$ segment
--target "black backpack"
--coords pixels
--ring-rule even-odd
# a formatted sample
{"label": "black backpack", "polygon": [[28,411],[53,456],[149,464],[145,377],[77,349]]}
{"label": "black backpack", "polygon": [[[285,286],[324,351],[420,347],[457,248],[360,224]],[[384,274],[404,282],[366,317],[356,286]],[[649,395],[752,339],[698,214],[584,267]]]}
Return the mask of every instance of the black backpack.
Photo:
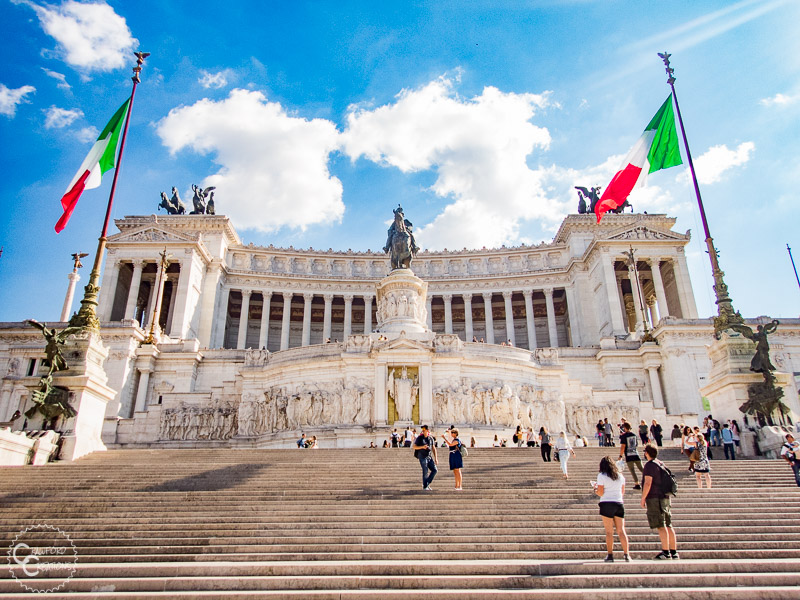
{"label": "black backpack", "polygon": [[677,481],[670,469],[660,461],[655,462],[660,469],[660,492],[667,498],[669,495],[676,496],[678,488]]}

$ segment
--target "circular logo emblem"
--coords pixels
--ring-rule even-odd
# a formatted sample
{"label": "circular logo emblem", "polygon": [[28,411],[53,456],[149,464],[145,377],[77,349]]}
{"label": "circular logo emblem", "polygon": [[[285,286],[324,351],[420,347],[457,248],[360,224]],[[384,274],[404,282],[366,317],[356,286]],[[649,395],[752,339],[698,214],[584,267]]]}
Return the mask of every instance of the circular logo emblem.
{"label": "circular logo emblem", "polygon": [[27,590],[33,592],[52,592],[58,590],[68,582],[74,574],[77,561],[77,550],[69,536],[59,528],[47,525],[33,525],[18,533],[12,542],[8,551],[9,569],[13,577]]}

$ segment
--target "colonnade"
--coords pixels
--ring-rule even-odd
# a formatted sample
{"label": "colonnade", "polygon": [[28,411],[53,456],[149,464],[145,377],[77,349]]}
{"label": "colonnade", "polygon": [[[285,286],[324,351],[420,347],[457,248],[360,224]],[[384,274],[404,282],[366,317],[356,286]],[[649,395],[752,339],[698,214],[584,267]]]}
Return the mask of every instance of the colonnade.
{"label": "colonnade", "polygon": [[[698,318],[693,294],[684,261],[671,258],[649,257],[637,258],[637,267],[629,260],[609,255],[604,262],[603,267],[611,312],[612,325],[615,332],[642,330],[645,324],[651,329],[656,327],[661,318],[668,316],[684,318]],[[662,272],[662,266],[671,266],[674,280],[669,294],[666,288]],[[625,291],[622,286],[623,281],[629,281],[630,297]]]}
{"label": "colonnade", "polygon": [[[235,288],[225,287],[222,292],[219,305],[224,312],[216,320],[218,326],[214,346],[243,348],[249,347],[289,349],[292,330],[297,336],[297,326],[293,330],[291,309],[293,298],[302,297],[302,326],[299,337],[299,346],[311,345],[312,331],[312,307],[319,307],[319,297],[324,301],[321,336],[322,341],[331,339],[334,298],[340,299],[337,306],[344,308],[341,330],[337,328],[343,339],[354,333],[370,334],[376,324],[373,317],[374,296],[367,294],[322,294]],[[465,341],[472,341],[478,331],[482,332],[486,343],[508,343],[517,345],[514,311],[512,301],[515,294],[521,295],[524,300],[524,320],[529,349],[559,345],[558,323],[554,295],[559,289],[544,288],[513,291],[449,294],[430,294],[427,299],[428,328],[451,334],[455,332],[453,304],[454,298],[460,297],[464,304],[463,328],[458,331]],[[546,313],[546,334],[539,333],[537,338],[534,310],[534,294],[543,294]],[[252,307],[258,305],[260,297],[262,305],[256,342],[252,333],[248,345],[248,331],[254,329],[250,315]],[[237,325],[229,318],[232,306],[231,292],[241,295],[241,310]],[[276,301],[282,306],[279,331],[274,324],[270,333],[270,311]],[[353,324],[353,300],[358,297],[364,302],[363,319]],[[494,313],[500,313],[505,322],[505,339],[497,339]],[[575,319],[570,319],[570,328],[573,345],[579,345],[579,327]],[[434,318],[433,304],[441,300],[444,304],[444,320]],[[503,309],[498,311],[492,301],[496,295],[503,295]],[[483,320],[483,328],[475,323],[476,312]],[[572,305],[568,289],[565,294],[565,301]],[[276,343],[273,335],[279,336],[280,344]],[[232,330],[235,326],[236,330],[235,339]]]}
{"label": "colonnade", "polygon": [[[315,297],[322,297],[324,304],[322,334],[322,340],[330,340],[332,335],[332,320],[334,297],[343,299],[344,314],[342,335],[343,339],[355,333],[370,334],[373,329],[373,295],[361,295],[364,305],[364,318],[356,329],[353,325],[353,301],[356,296],[352,294],[344,295],[284,292],[275,292],[268,290],[260,290],[224,288],[221,304],[226,312],[219,322],[224,324],[227,320],[231,292],[236,291],[241,294],[242,302],[236,341],[236,348],[242,349],[247,347],[247,332],[250,324],[249,317],[252,300],[260,296],[262,300],[262,309],[257,347],[268,347],[270,343],[269,332],[269,319],[272,303],[278,299],[283,304],[280,331],[280,351],[290,348],[291,318],[291,308],[293,297],[299,296],[303,297],[303,310],[301,340],[301,346],[310,345],[312,326],[312,304]],[[223,346],[225,337],[224,327],[219,327],[218,331],[217,346]]]}
{"label": "colonnade", "polygon": [[[173,337],[183,337],[185,301],[188,290],[190,264],[181,260],[170,261],[162,277],[162,286],[158,287],[159,275],[159,262],[151,260],[114,260],[107,265],[101,290],[99,316],[100,320],[137,320],[144,329],[149,325],[157,306],[161,307],[158,321],[165,323],[168,334]],[[132,268],[129,286],[120,285],[120,273],[123,268]],[[144,285],[148,289],[145,303],[140,302]]]}

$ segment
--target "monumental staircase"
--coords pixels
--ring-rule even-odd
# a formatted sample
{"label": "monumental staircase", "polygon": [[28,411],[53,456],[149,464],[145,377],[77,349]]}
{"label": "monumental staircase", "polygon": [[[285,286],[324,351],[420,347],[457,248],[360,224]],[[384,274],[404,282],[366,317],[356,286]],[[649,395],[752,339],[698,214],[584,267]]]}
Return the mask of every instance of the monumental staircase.
{"label": "monumental staircase", "polygon": [[[596,478],[598,459],[618,448],[578,448],[570,464],[570,480],[562,480],[558,462],[543,463],[537,448],[473,448],[465,460],[464,491],[456,492],[444,456],[432,493],[421,490],[420,467],[407,449],[275,450],[195,449],[181,450],[117,450],[93,454],[74,463],[0,468],[0,545],[5,552],[20,531],[33,524],[46,524],[66,532],[78,551],[75,575],[58,591],[45,594],[25,591],[7,566],[0,569],[0,595],[4,598],[56,597],[87,598],[301,598],[305,600],[436,597],[440,599],[603,598],[623,599],[744,598],[800,598],[800,493],[786,464],[777,460],[712,461],[713,489],[699,489],[677,449],[665,449],[661,454],[679,478],[679,494],[672,502],[681,560],[652,561],[659,548],[657,535],[650,530],[627,471],[626,520],[634,563],[623,563],[618,545],[614,564],[606,564],[603,529],[589,481]],[[44,541],[52,532],[36,532]]]}

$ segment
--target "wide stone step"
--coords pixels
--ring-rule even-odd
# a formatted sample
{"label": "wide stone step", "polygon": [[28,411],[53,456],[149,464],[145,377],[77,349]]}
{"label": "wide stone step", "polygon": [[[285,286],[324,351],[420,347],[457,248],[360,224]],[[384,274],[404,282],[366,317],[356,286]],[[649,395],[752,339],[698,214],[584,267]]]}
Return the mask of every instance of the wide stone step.
{"label": "wide stone step", "polygon": [[[800,586],[800,573],[746,573],[652,574],[643,572],[632,576],[613,574],[569,575],[541,577],[528,575],[462,574],[457,575],[397,576],[384,575],[370,576],[266,576],[240,575],[234,578],[229,576],[110,578],[77,578],[68,583],[69,593],[111,590],[115,592],[212,591],[227,590],[248,591],[269,590],[273,591],[316,590],[451,589],[473,590],[486,589],[558,589],[622,587],[639,589],[681,587],[705,588],[709,587]],[[18,581],[0,581],[0,593],[12,593],[18,590]]]}
{"label": "wide stone step", "polygon": [[[536,600],[540,599],[563,600],[584,600],[589,597],[595,600],[642,600],[642,589],[615,587],[603,589],[591,588],[520,590],[516,589],[488,589],[480,590],[415,588],[402,590],[394,589],[376,591],[372,589],[315,591],[311,590],[266,590],[248,591],[236,590],[214,591],[199,591],[119,592],[99,589],[95,591],[71,594],[48,593],[47,598],[68,598],[74,600],[115,600],[121,598],[134,598],[142,600],[167,598],[182,599],[227,600],[233,598],[240,600],[295,598],[305,600],[373,600],[377,597],[393,600],[417,600],[424,595],[443,600]],[[762,598],[770,600],[798,600],[797,586],[750,586],[746,588],[727,587],[703,588],[700,593],[697,587],[653,588],[647,589],[647,600],[696,600],[700,597],[706,600],[730,600],[734,598]],[[19,600],[33,598],[41,598],[41,594],[32,593],[3,595],[8,600]]]}

